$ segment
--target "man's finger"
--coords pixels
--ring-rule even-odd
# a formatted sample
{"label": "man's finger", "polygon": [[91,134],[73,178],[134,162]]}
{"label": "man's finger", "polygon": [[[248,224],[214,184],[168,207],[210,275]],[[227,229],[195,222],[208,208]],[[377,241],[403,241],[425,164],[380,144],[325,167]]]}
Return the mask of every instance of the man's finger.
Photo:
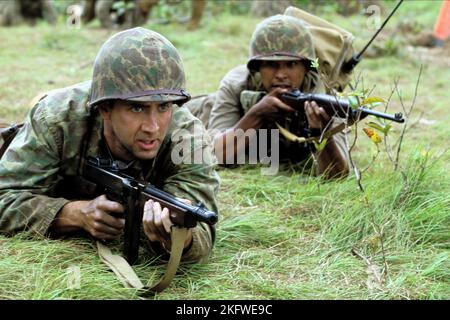
{"label": "man's finger", "polygon": [[279,100],[278,99],[279,103],[277,103],[277,107],[280,109],[281,109],[286,112],[295,112],[295,109],[292,107],[284,103],[283,101]]}
{"label": "man's finger", "polygon": [[122,230],[124,227],[125,223],[125,219],[123,218],[118,218],[113,216],[109,214],[106,214],[102,216],[101,222],[110,227],[115,229]]}
{"label": "man's finger", "polygon": [[107,199],[106,196],[102,195],[103,196],[98,197],[96,206],[97,208],[106,212],[122,213],[124,212],[124,208],[123,207],[120,203],[113,201]]}
{"label": "man's finger", "polygon": [[171,232],[171,227],[173,224],[170,219],[169,210],[166,208],[164,208],[161,214],[161,218],[164,228],[167,234]]}
{"label": "man's finger", "polygon": [[112,240],[117,238],[117,236],[112,235],[104,233],[97,233],[95,237],[95,238],[103,240]]}
{"label": "man's finger", "polygon": [[188,199],[183,198],[179,198],[177,197],[176,199],[189,205],[192,205],[192,201]]}
{"label": "man's finger", "polygon": [[320,107],[315,101],[311,101],[311,106],[314,111],[315,114],[320,118],[327,121],[331,118],[330,117],[323,107]]}
{"label": "man's finger", "polygon": [[145,203],[144,207],[143,224],[145,234],[148,236],[151,241],[156,241],[157,239],[157,233],[155,229],[154,222],[153,207],[154,203],[151,199]]}
{"label": "man's finger", "polygon": [[116,237],[122,234],[122,229],[120,229],[114,228],[100,222],[95,222],[92,226],[94,230],[95,233],[107,234],[113,237]]}
{"label": "man's finger", "polygon": [[268,93],[268,95],[272,96],[281,97],[281,96],[283,93],[287,93],[289,90],[289,89],[278,87],[275,88]]}
{"label": "man's finger", "polygon": [[308,101],[305,101],[304,106],[305,112],[307,115],[311,115],[312,112],[310,104]]}
{"label": "man's finger", "polygon": [[164,227],[161,216],[162,214],[162,210],[161,206],[159,202],[155,202],[153,206],[153,217],[155,229],[159,236],[163,237],[165,236]]}

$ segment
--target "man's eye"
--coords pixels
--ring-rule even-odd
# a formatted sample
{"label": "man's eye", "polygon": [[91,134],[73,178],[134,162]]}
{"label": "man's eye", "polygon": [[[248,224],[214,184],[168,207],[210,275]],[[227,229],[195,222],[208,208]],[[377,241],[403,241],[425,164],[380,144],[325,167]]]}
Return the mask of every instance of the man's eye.
{"label": "man's eye", "polygon": [[173,105],[169,102],[165,103],[159,105],[159,110],[164,112],[165,111],[166,111]]}
{"label": "man's eye", "polygon": [[265,67],[272,68],[276,68],[277,64],[273,61],[266,61],[264,64]]}
{"label": "man's eye", "polygon": [[131,107],[131,111],[137,113],[138,113],[143,111],[143,107],[142,106],[134,105]]}

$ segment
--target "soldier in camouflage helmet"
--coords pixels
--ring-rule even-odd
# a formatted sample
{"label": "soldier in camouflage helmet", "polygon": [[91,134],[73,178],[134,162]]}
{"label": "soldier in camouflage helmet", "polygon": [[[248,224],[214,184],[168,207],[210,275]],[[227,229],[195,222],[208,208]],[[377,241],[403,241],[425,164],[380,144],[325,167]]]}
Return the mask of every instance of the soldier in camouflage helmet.
{"label": "soldier in camouflage helmet", "polygon": [[[98,156],[120,162],[126,169],[127,174],[141,180],[145,180],[179,198],[196,203],[200,201],[209,209],[217,212],[216,197],[219,181],[215,168],[216,162],[208,136],[200,122],[185,109],[178,106],[190,98],[185,91],[185,78],[182,61],[176,49],[166,38],[155,32],[142,28],[135,28],[115,34],[102,46],[95,61],[92,80],[50,92],[32,108],[25,123],[0,160],[0,232],[10,234],[25,230],[36,234],[54,236],[79,230],[87,233],[98,239],[112,239],[121,236],[125,220],[110,214],[123,212],[123,206],[98,193],[92,185],[82,178],[83,160],[88,156]],[[170,247],[170,224],[169,211],[156,202],[147,202],[143,218],[144,236],[152,253],[165,254]],[[183,257],[184,261],[206,261],[211,251],[214,239],[214,228],[200,222],[195,228],[189,229]],[[203,161],[192,164],[188,161],[172,161],[172,154],[177,142],[171,137],[181,131],[184,139],[193,140],[192,149],[202,150]]]}
{"label": "soldier in camouflage helmet", "polygon": [[[246,132],[250,129],[264,129],[275,128],[274,121],[289,129],[290,121],[289,115],[295,110],[280,100],[281,94],[293,89],[314,93],[326,91],[317,71],[311,63],[315,58],[312,36],[306,23],[297,18],[285,15],[275,15],[264,20],[257,25],[250,42],[250,58],[246,66],[242,65],[233,69],[222,79],[218,92],[199,99],[192,99],[187,105],[191,112],[202,120],[214,138],[216,155],[220,164],[227,163],[249,147],[249,139],[234,139],[238,132]],[[290,162],[301,162],[309,159],[316,152],[319,174],[326,173],[326,177],[334,177],[346,175],[348,171],[345,143],[342,134],[338,134],[328,140],[326,147],[319,154],[311,145],[288,141],[282,136],[279,140],[280,161],[286,160]],[[330,120],[326,112],[313,101],[306,104],[306,113],[311,131],[324,129]],[[234,150],[234,154],[227,154],[227,150]],[[313,161],[306,161],[307,165]]]}
{"label": "soldier in camouflage helmet", "polygon": [[312,61],[316,59],[313,43],[312,35],[302,20],[293,17],[282,15],[277,15],[269,18],[258,24],[254,32],[250,41],[250,58],[247,65],[248,69],[258,71],[258,62],[265,61],[303,61],[306,68],[310,68]]}

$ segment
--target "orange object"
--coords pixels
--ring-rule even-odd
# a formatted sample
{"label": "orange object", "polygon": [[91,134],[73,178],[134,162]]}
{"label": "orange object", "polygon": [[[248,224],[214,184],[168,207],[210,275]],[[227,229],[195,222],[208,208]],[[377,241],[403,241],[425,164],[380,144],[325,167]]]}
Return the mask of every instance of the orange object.
{"label": "orange object", "polygon": [[450,35],[450,0],[444,0],[442,4],[437,22],[436,22],[433,35],[434,35],[434,37],[440,40],[446,40]]}

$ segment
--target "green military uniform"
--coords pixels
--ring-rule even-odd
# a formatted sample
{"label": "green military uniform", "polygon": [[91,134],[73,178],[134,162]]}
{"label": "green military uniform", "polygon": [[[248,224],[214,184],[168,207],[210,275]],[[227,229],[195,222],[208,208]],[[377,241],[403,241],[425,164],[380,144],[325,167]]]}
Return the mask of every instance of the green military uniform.
{"label": "green military uniform", "polygon": [[[211,133],[218,130],[222,131],[234,126],[251,107],[256,103],[260,93],[264,90],[257,74],[252,74],[244,64],[229,71],[220,84],[219,90],[215,93],[192,99],[184,105],[197,117],[201,120]],[[280,136],[280,159],[284,161],[291,161],[296,162],[306,160],[311,154],[310,148],[306,145],[288,141],[282,136]],[[319,93],[325,93],[324,87],[316,73],[310,71],[301,88],[302,92]],[[334,135],[333,138],[340,151],[343,155],[347,155],[344,134],[341,132]],[[289,119],[286,119],[284,126],[289,128]],[[274,128],[272,124],[268,123],[265,128]],[[340,119],[334,119],[335,124],[340,123]]]}
{"label": "green military uniform", "polygon": [[[102,46],[95,63],[93,80],[62,89],[54,90],[32,108],[24,125],[4,154],[0,161],[0,232],[11,234],[27,230],[39,235],[47,235],[51,224],[62,207],[71,200],[90,200],[100,195],[92,184],[83,179],[83,160],[88,156],[112,157],[103,135],[103,121],[95,104],[122,95],[138,101],[174,101],[172,120],[156,157],[147,161],[133,160],[126,172],[133,177],[147,181],[179,198],[189,199],[194,203],[201,201],[210,210],[218,211],[215,196],[219,186],[219,178],[214,169],[217,161],[213,153],[209,138],[200,122],[186,110],[175,105],[187,97],[183,89],[184,85],[184,74],[180,58],[171,44],[162,36],[142,28],[135,28],[115,35]],[[211,251],[214,239],[214,228],[200,222],[193,230],[193,243],[183,256],[184,261],[198,261],[206,259]],[[182,132],[184,140],[191,140],[191,150],[202,150],[202,163],[187,161],[172,162],[172,152],[177,146],[177,140],[172,138]],[[183,150],[185,159],[190,160],[190,153]],[[133,77],[143,80],[137,83],[132,81]],[[155,80],[154,74],[159,75],[159,80]]]}
{"label": "green military uniform", "polygon": [[[94,186],[80,177],[82,161],[86,156],[100,156],[108,158],[109,154],[102,136],[102,120],[97,111],[91,109],[86,105],[89,97],[90,82],[85,82],[71,87],[50,92],[47,97],[38,103],[30,112],[24,126],[13,141],[0,161],[0,230],[5,233],[14,233],[24,230],[29,230],[41,235],[47,234],[49,227],[59,210],[71,199],[92,199],[101,194],[96,194]],[[180,198],[190,199],[194,202],[202,201],[211,210],[217,211],[215,195],[220,181],[214,170],[215,160],[208,140],[200,139],[202,132],[193,132],[194,126],[199,129],[199,120],[194,118],[187,110],[175,106],[171,124],[156,158],[148,161],[135,161],[128,172],[136,178],[143,179]],[[203,164],[173,164],[170,158],[174,144],[170,138],[178,130],[191,131],[198,148],[206,150]],[[208,255],[212,247],[213,232],[208,225],[201,223],[193,231],[193,245],[183,259],[196,260]],[[91,127],[92,133],[88,136]]]}
{"label": "green military uniform", "polygon": [[[302,83],[300,90],[307,93],[326,93],[325,87],[316,69],[309,67],[310,62],[316,58],[312,38],[307,27],[302,20],[287,15],[276,15],[265,20],[257,26],[250,42],[250,58],[246,66],[242,65],[231,70],[222,80],[216,93],[192,99],[185,105],[194,115],[200,119],[212,134],[234,127],[243,116],[252,106],[256,104],[265,92],[257,67],[257,62],[263,60],[276,61],[297,60],[301,59],[308,61],[304,64],[309,68]],[[309,157],[312,149],[306,144],[292,143],[280,135],[280,160],[289,160],[295,162],[303,161]],[[343,156],[347,156],[343,132],[332,136]],[[283,123],[279,124],[288,129],[292,128],[290,119],[287,115]],[[267,122],[263,128],[271,129],[276,128],[273,122]],[[338,124],[342,120],[334,119],[333,126]]]}

